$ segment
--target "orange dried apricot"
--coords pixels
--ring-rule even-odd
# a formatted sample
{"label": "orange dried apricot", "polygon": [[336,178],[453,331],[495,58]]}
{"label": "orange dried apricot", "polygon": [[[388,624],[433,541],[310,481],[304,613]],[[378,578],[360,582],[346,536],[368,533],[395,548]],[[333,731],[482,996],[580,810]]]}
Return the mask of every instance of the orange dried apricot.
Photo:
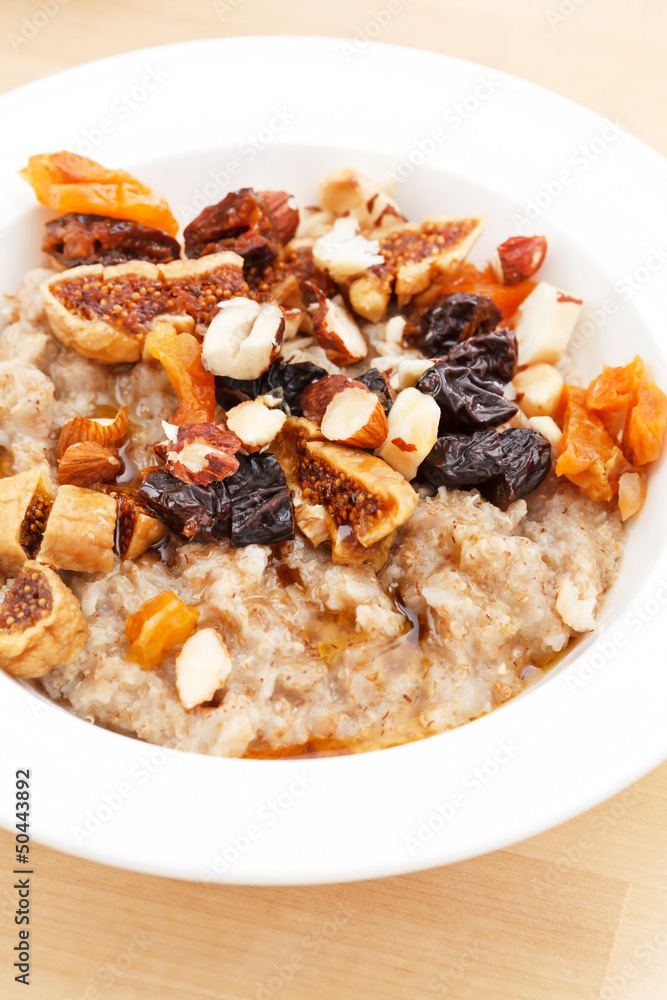
{"label": "orange dried apricot", "polygon": [[635,405],[629,411],[623,440],[626,456],[637,465],[642,466],[657,459],[661,453],[664,441],[667,422],[667,398],[660,388],[654,383],[642,380],[637,389]]}
{"label": "orange dried apricot", "polygon": [[173,419],[174,424],[199,423],[213,423],[215,408],[215,382],[213,374],[204,370],[201,360],[201,347],[194,335],[187,333],[177,333],[169,323],[159,323],[146,336],[145,346],[151,355],[161,362],[178,397],[180,407]]}
{"label": "orange dried apricot", "polygon": [[186,605],[172,591],[164,591],[155,597],[146,601],[138,611],[128,616],[124,633],[131,643],[125,657],[132,662],[138,663],[143,669],[154,669],[176,645],[184,643],[195,629],[199,616],[199,611]]}
{"label": "orange dried apricot", "polygon": [[178,224],[164,198],[130,174],[121,170],[109,170],[92,160],[67,151],[34,155],[20,174],[33,188],[40,202],[61,214],[73,213],[86,213],[136,221],[175,236],[178,230]]}
{"label": "orange dried apricot", "polygon": [[603,372],[591,382],[586,392],[586,406],[590,409],[602,411],[609,413],[618,413],[634,403],[640,380],[644,370],[644,364],[640,356],[636,356],[627,366],[617,367],[603,366]]}
{"label": "orange dried apricot", "polygon": [[491,266],[482,271],[470,264],[464,264],[454,277],[448,278],[442,283],[438,283],[438,295],[444,295],[459,292],[484,295],[492,298],[503,314],[503,319],[508,320],[516,311],[525,299],[537,285],[533,280],[525,280],[512,286],[508,286],[499,282]]}
{"label": "orange dried apricot", "polygon": [[563,433],[557,449],[556,474],[565,476],[593,500],[610,501],[617,492],[619,479],[625,472],[634,471],[598,416],[587,408],[585,403],[586,389],[566,385],[567,402],[564,419]]}

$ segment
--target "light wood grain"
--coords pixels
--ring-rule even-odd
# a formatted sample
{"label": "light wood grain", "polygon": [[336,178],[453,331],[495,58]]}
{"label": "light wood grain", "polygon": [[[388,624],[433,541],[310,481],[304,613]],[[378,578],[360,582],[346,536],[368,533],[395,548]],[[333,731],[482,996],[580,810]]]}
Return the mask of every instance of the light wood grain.
{"label": "light wood grain", "polygon": [[[0,998],[29,995],[33,1000],[236,1000],[277,997],[281,1000],[426,1000],[432,998],[515,1000],[664,1000],[667,990],[667,764],[625,793],[559,828],[494,855],[427,873],[354,885],[285,889],[232,888],[174,882],[108,869],[35,846],[33,985],[28,993],[12,983],[13,944],[11,835],[0,831]],[[571,15],[550,23],[562,0],[405,0],[379,39],[452,53],[516,73],[593,107],[667,154],[667,116],[664,112],[667,54],[667,6],[655,0],[565,0]],[[288,33],[356,36],[385,1],[223,0],[217,5],[207,0],[68,0],[29,41],[22,41],[40,5],[32,0],[4,0],[0,9],[0,92],[82,61],[141,46],[219,35]],[[52,11],[58,0],[43,0]]]}

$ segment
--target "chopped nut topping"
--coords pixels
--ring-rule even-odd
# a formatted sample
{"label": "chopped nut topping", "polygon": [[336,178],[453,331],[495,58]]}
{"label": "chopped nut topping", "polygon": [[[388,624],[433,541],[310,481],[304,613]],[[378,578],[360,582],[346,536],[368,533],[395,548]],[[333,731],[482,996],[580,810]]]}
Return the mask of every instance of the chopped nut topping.
{"label": "chopped nut topping", "polygon": [[179,426],[177,439],[167,445],[165,470],[185,483],[202,486],[221,480],[235,473],[239,467],[239,461],[234,456],[241,446],[241,441],[235,434],[221,429],[212,424],[198,423]]}
{"label": "chopped nut topping", "polygon": [[211,628],[205,628],[196,631],[186,640],[181,651],[176,657],[175,678],[176,687],[182,704],[188,710],[212,699],[216,691],[224,685],[232,670],[232,661],[225,643],[217,632]]}
{"label": "chopped nut topping", "polygon": [[[230,409],[227,413],[227,426],[240,440],[244,448],[248,451],[257,451],[269,445],[281,429],[286,419],[286,414],[282,409],[268,406],[263,401],[274,397],[261,396],[255,399],[245,401]],[[278,406],[281,400],[276,400]]]}
{"label": "chopped nut topping", "polygon": [[204,363],[208,370],[216,375],[245,380],[255,379],[265,371],[278,356],[284,335],[285,321],[282,309],[277,304],[269,302],[259,303],[244,296],[221,304],[205,335],[202,353]]}
{"label": "chopped nut topping", "polygon": [[87,632],[87,625],[78,601],[52,569],[28,560],[13,585],[5,595],[0,611],[0,667],[13,676],[25,678],[43,677],[54,665],[71,663],[79,654],[84,644]]}
{"label": "chopped nut topping", "polygon": [[58,481],[59,485],[71,484],[82,487],[89,487],[99,483],[111,482],[119,475],[123,467],[122,462],[117,455],[109,449],[89,440],[72,444],[65,452],[59,462]]}
{"label": "chopped nut topping", "polygon": [[64,425],[60,434],[56,459],[60,460],[71,445],[81,442],[94,442],[112,451],[116,451],[127,439],[128,428],[127,407],[123,406],[118,412],[114,420],[110,422],[105,422],[95,419],[90,419],[77,416]]}
{"label": "chopped nut topping", "polygon": [[141,356],[144,338],[159,317],[173,317],[174,325],[186,330],[210,323],[219,303],[235,296],[248,294],[242,271],[242,259],[233,253],[220,253],[195,261],[179,261],[158,265],[138,261],[109,267],[94,265],[73,268],[45,280],[40,287],[46,312],[54,334],[63,342],[85,356],[106,364],[137,361]]}
{"label": "chopped nut topping", "polygon": [[18,572],[27,558],[32,558],[39,547],[55,495],[55,488],[44,472],[37,468],[16,475],[0,479],[0,522],[2,526],[0,533],[0,572],[10,576]]}
{"label": "chopped nut topping", "polygon": [[368,354],[368,346],[356,323],[346,308],[342,297],[337,296],[332,299],[323,298],[313,317],[313,333],[318,343],[324,350],[329,360],[338,365],[350,365],[366,358]]}

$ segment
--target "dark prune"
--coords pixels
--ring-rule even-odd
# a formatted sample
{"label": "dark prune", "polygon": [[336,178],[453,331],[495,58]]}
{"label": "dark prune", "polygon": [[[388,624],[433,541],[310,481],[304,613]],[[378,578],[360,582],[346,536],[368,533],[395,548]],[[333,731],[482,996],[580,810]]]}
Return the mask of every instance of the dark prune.
{"label": "dark prune", "polygon": [[229,194],[216,205],[208,206],[184,230],[185,251],[188,258],[196,258],[226,250],[234,251],[242,257],[247,268],[263,267],[271,263],[279,251],[281,244],[278,234],[271,220],[268,208],[263,198],[252,188],[243,188]]}
{"label": "dark prune", "polygon": [[420,343],[427,357],[436,357],[445,353],[456,342],[480,333],[485,333],[495,328],[502,318],[502,313],[490,297],[465,293],[454,293],[436,299],[422,317],[419,324]]}
{"label": "dark prune", "polygon": [[484,498],[504,511],[515,501],[532,493],[545,479],[551,468],[551,444],[539,433],[531,429],[517,428],[506,430],[499,435],[503,453],[503,474],[492,482],[480,485],[480,492]]}
{"label": "dark prune", "polygon": [[419,391],[433,396],[441,409],[439,434],[456,432],[469,433],[504,423],[517,413],[517,407],[502,395],[503,388],[497,381],[480,377],[475,371],[463,367],[450,365],[446,360],[436,364],[422,375],[417,384]]}
{"label": "dark prune", "polygon": [[469,435],[457,434],[448,434],[438,438],[434,447],[419,468],[417,476],[418,481],[435,489],[445,485],[448,489],[468,489],[503,475],[503,450],[498,432],[492,428]]}
{"label": "dark prune", "polygon": [[231,508],[229,495],[224,481],[215,482],[205,487],[185,483],[164,470],[160,469],[146,474],[137,492],[146,505],[170,530],[191,540],[204,541],[219,540],[229,536],[231,520]]}
{"label": "dark prune", "polygon": [[42,250],[67,267],[94,264],[110,265],[136,260],[143,260],[155,263],[167,262],[180,258],[180,244],[166,232],[132,221],[81,213],[68,213],[47,223]]}
{"label": "dark prune", "polygon": [[491,331],[475,335],[455,345],[448,353],[446,360],[453,365],[472,368],[482,378],[495,380],[504,383],[511,381],[515,373],[518,355],[518,347],[515,333],[507,328],[498,328]]}
{"label": "dark prune", "polygon": [[275,457],[267,453],[239,456],[240,464],[238,471],[226,480],[231,503],[231,545],[237,547],[253,544],[269,544],[294,539],[295,529],[294,509],[283,470]]}
{"label": "dark prune", "polygon": [[361,375],[356,377],[356,381],[361,382],[369,388],[378,398],[382,404],[386,414],[391,410],[392,402],[387,381],[382,373],[376,368],[370,368]]}
{"label": "dark prune", "polygon": [[225,409],[229,409],[241,402],[265,394],[274,394],[283,398],[283,409],[296,416],[302,416],[301,402],[301,394],[308,385],[328,375],[326,370],[310,362],[288,363],[277,361],[272,364],[269,369],[256,379],[248,381],[219,376],[215,377],[217,402]]}

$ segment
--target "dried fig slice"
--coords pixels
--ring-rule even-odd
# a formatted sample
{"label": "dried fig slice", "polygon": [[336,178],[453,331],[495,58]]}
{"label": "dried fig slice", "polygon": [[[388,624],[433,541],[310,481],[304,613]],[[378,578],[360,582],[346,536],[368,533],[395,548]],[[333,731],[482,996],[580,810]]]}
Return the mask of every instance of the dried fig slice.
{"label": "dried fig slice", "polygon": [[372,266],[364,276],[354,279],[349,288],[350,301],[356,312],[373,323],[383,318],[392,291],[397,295],[399,307],[405,305],[414,295],[425,290],[438,275],[453,273],[460,265],[483,230],[482,218],[428,218],[420,225],[414,224],[400,225],[381,238],[379,251],[384,259],[383,263]]}
{"label": "dried fig slice", "polygon": [[41,677],[57,664],[68,664],[77,658],[83,647],[87,633],[87,624],[77,599],[52,569],[35,561],[26,561],[18,577],[5,595],[0,611],[0,667],[13,676],[24,678]]}
{"label": "dried fig slice", "polygon": [[139,361],[146,336],[158,321],[168,318],[174,328],[189,332],[209,324],[220,302],[248,291],[242,272],[243,259],[232,253],[220,253],[195,261],[176,261],[160,265],[139,261],[110,266],[92,265],[72,268],[46,279],[40,287],[46,313],[54,335],[65,344],[87,357],[105,364]]}
{"label": "dried fig slice", "polygon": [[39,563],[47,563],[57,569],[94,573],[99,572],[110,573],[114,566],[114,547],[117,513],[117,502],[115,498],[97,491],[66,484],[58,490],[37,556]]}
{"label": "dried fig slice", "polygon": [[55,488],[46,474],[41,469],[33,469],[0,480],[0,522],[2,526],[0,533],[0,572],[9,576],[19,572],[27,558],[33,558],[41,543],[44,531],[55,496]]}
{"label": "dried fig slice", "polygon": [[345,525],[351,528],[358,542],[364,547],[368,547],[384,538],[409,519],[417,505],[418,496],[404,478],[380,459],[364,451],[324,441],[303,440],[297,474],[298,482],[306,501],[324,506],[338,527]]}
{"label": "dried fig slice", "polygon": [[46,230],[42,245],[42,250],[66,268],[94,264],[111,265],[136,260],[142,260],[154,263],[163,263],[180,258],[180,245],[172,236],[158,229],[148,227],[132,220],[72,212],[46,223]]}
{"label": "dried fig slice", "polygon": [[135,489],[131,487],[112,485],[101,488],[103,492],[117,500],[117,515],[115,541],[115,549],[120,558],[134,560],[149,548],[163,539],[169,533],[166,525],[156,518],[145,503],[141,499]]}

